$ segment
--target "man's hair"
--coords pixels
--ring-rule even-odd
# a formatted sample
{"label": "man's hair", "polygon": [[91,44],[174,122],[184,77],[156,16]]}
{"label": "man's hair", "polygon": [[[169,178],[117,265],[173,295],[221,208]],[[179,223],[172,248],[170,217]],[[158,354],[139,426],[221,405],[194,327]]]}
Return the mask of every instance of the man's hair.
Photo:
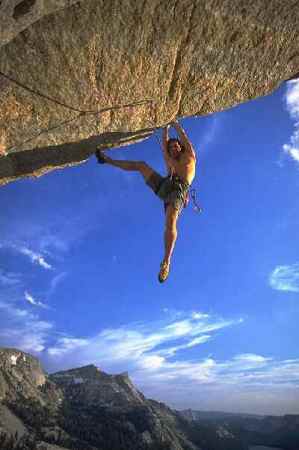
{"label": "man's hair", "polygon": [[169,148],[169,144],[172,142],[176,142],[180,145],[182,153],[183,151],[184,153],[184,149],[185,150],[183,145],[182,144],[179,139],[175,138],[169,138],[167,142],[167,151],[170,156]]}

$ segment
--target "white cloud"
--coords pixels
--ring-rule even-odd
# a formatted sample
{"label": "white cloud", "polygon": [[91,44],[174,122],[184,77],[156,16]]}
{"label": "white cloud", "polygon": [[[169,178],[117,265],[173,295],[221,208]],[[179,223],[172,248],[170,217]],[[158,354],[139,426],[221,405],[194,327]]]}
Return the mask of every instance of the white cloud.
{"label": "white cloud", "polygon": [[299,80],[292,80],[287,83],[287,87],[286,100],[287,108],[292,118],[297,119],[299,118]]}
{"label": "white cloud", "polygon": [[[113,329],[106,329],[88,340],[84,339],[85,351],[81,349],[82,343],[81,339],[74,339],[70,348],[69,343],[63,338],[57,341],[56,345],[48,349],[49,354],[59,357],[61,355],[65,359],[67,353],[71,359],[77,355],[87,361],[89,357],[94,360],[98,358],[101,363],[106,362],[112,365],[122,362],[139,363],[145,358],[156,356],[159,357],[167,355],[169,356],[173,355],[181,350],[193,347],[207,342],[210,338],[207,332],[211,333],[240,323],[240,319],[234,320],[224,320],[220,318],[212,317],[207,314],[186,314],[183,320],[172,319],[170,323],[166,321],[161,326],[161,323],[148,325],[143,325],[139,324]],[[174,346],[169,344],[178,340],[182,340],[179,344]],[[81,348],[79,355],[76,350],[76,343]]]}
{"label": "white cloud", "polygon": [[191,348],[200,344],[206,343],[207,341],[211,339],[211,335],[203,335],[190,340],[192,341],[188,341],[184,344],[178,345],[179,346],[170,347],[159,352],[160,355],[172,356],[180,350]]}
{"label": "white cloud", "polygon": [[[56,344],[48,349],[48,365],[57,369],[93,363],[108,372],[120,372],[127,370],[135,383],[146,395],[164,401],[176,407],[201,407],[201,401],[207,401],[215,392],[219,393],[219,398],[224,398],[230,410],[230,399],[238,394],[239,399],[243,397],[248,402],[248,392],[256,392],[256,398],[271,398],[271,408],[275,402],[272,397],[273,390],[286,399],[290,389],[294,389],[298,384],[299,372],[299,359],[285,360],[278,360],[272,357],[253,353],[243,353],[237,354],[226,360],[220,360],[215,357],[204,356],[202,349],[199,357],[193,351],[191,360],[188,351],[199,344],[203,349],[206,342],[220,338],[219,330],[240,324],[242,320],[226,320],[206,314],[191,313],[185,315],[177,314],[169,321],[147,324],[132,324],[125,327],[104,330],[93,337],[87,338],[64,337],[57,340]],[[284,404],[277,401],[277,408]]]}
{"label": "white cloud", "polygon": [[[150,325],[138,324],[120,328],[104,330],[97,335],[88,339],[70,338],[64,338],[58,339],[55,346],[49,348],[50,364],[57,367],[87,364],[91,362],[97,365],[104,366],[107,371],[122,371],[125,367],[137,382],[152,384],[154,382],[164,383],[168,380],[177,380],[178,382],[195,381],[208,384],[214,381],[213,368],[218,364],[211,358],[204,358],[200,361],[173,360],[174,355],[178,354],[183,355],[182,350],[187,350],[196,346],[204,344],[210,340],[212,334],[228,327],[240,324],[243,320],[226,320],[208,315],[194,312],[182,318],[178,313],[171,322],[155,323]],[[172,345],[179,340],[178,344]],[[207,330],[211,334],[206,334]]]}
{"label": "white cloud", "polygon": [[295,145],[299,145],[294,142],[292,142],[292,145],[286,144],[283,145],[283,148],[286,153],[294,160],[299,163],[299,148],[293,146]]}
{"label": "white cloud", "polygon": [[156,370],[161,368],[165,362],[165,358],[162,357],[158,355],[150,355],[146,356],[146,355],[139,361],[138,365],[142,368],[146,370],[152,371],[156,371]]}
{"label": "white cloud", "polygon": [[51,263],[50,265],[41,254],[37,253],[30,249],[24,246],[19,246],[21,247],[14,246],[15,249],[24,255],[29,257],[32,263],[36,263],[38,264],[45,269],[50,270],[48,269],[52,269]]}
{"label": "white cloud", "polygon": [[24,294],[26,301],[32,305],[47,309],[48,307],[48,306],[41,302],[34,299],[34,298],[31,294],[26,291],[25,290]]}
{"label": "white cloud", "polygon": [[247,353],[245,354],[241,354],[234,357],[234,360],[237,361],[244,362],[259,363],[263,363],[269,360],[269,358],[265,358],[262,356],[255,354]]}
{"label": "white cloud", "polygon": [[289,142],[284,144],[283,147],[284,152],[295,161],[299,163],[299,80],[292,80],[287,83],[287,90],[285,98],[286,106],[291,118],[294,122],[294,129],[289,141]]}
{"label": "white cloud", "polygon": [[0,309],[2,312],[1,317],[5,316],[4,326],[1,326],[0,333],[0,340],[2,346],[16,347],[22,350],[34,353],[40,353],[45,349],[47,340],[54,326],[49,322],[40,319],[39,316],[28,311],[17,307],[13,304],[4,301],[0,301]]}
{"label": "white cloud", "polygon": [[87,347],[90,343],[87,339],[73,338],[68,337],[64,337],[59,339],[59,348],[57,347],[49,348],[48,351],[49,355],[54,356],[61,356],[64,354],[68,354],[66,353],[74,351],[78,351],[83,347]]}
{"label": "white cloud", "polygon": [[44,269],[48,270],[52,269],[52,265],[47,262],[42,254],[38,252],[36,252],[29,248],[29,247],[19,243],[16,243],[12,241],[3,241],[0,245],[0,249],[6,248],[11,249],[23,255],[28,257],[33,264],[37,264],[44,268]]}
{"label": "white cloud", "polygon": [[192,318],[195,319],[205,319],[209,317],[209,316],[210,315],[199,312],[193,311],[191,315]]}
{"label": "white cloud", "polygon": [[270,275],[269,281],[271,288],[282,291],[299,292],[299,263],[296,263],[292,265],[285,265],[277,266]]}

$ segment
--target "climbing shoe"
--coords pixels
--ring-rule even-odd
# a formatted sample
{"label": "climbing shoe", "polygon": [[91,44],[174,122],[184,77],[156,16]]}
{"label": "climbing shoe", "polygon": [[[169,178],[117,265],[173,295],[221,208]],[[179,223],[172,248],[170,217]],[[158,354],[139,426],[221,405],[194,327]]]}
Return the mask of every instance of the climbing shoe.
{"label": "climbing shoe", "polygon": [[169,274],[169,272],[170,264],[168,264],[164,261],[163,261],[160,266],[160,271],[158,277],[160,283],[161,283],[165,282]]}
{"label": "climbing shoe", "polygon": [[107,161],[105,161],[105,156],[103,152],[103,150],[99,149],[97,149],[95,153],[95,155],[99,164],[103,164]]}

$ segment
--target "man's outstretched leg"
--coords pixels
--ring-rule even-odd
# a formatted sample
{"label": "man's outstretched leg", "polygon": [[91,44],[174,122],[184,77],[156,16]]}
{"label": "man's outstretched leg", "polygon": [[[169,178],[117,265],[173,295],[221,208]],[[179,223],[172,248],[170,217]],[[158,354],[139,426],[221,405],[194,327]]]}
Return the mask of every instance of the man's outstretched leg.
{"label": "man's outstretched leg", "polygon": [[113,166],[117,167],[123,170],[130,171],[136,171],[142,174],[142,175],[146,182],[151,175],[152,175],[153,171],[153,169],[143,161],[133,161],[115,160],[109,157],[105,154],[104,154],[102,150],[97,150],[96,152],[96,156],[100,164],[106,163]]}
{"label": "man's outstretched leg", "polygon": [[[159,276],[159,281],[162,283],[168,278],[171,257],[173,252],[177,236],[177,230],[176,225],[179,213],[170,203],[166,210],[166,217],[164,237],[165,247],[165,252],[163,262],[162,260]],[[99,163],[106,163],[127,171],[135,171],[140,172],[147,183],[149,179],[153,174],[159,177],[152,168],[142,161],[127,161],[111,159],[100,150],[95,153]],[[163,177],[160,176],[159,183]],[[151,186],[154,191],[155,189]]]}
{"label": "man's outstretched leg", "polygon": [[159,275],[159,281],[162,283],[167,279],[169,272],[171,258],[174,248],[177,237],[177,221],[179,213],[172,205],[168,205],[166,211],[166,216],[165,229],[164,236],[165,250],[164,258],[161,264]]}

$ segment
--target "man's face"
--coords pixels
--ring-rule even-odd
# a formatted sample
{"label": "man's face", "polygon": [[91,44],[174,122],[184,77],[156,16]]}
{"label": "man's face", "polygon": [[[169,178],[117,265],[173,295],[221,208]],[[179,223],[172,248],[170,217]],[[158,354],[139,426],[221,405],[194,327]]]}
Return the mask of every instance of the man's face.
{"label": "man's face", "polygon": [[168,149],[170,156],[174,159],[178,159],[180,155],[181,151],[181,147],[179,143],[180,142],[174,141],[170,141],[168,145]]}

